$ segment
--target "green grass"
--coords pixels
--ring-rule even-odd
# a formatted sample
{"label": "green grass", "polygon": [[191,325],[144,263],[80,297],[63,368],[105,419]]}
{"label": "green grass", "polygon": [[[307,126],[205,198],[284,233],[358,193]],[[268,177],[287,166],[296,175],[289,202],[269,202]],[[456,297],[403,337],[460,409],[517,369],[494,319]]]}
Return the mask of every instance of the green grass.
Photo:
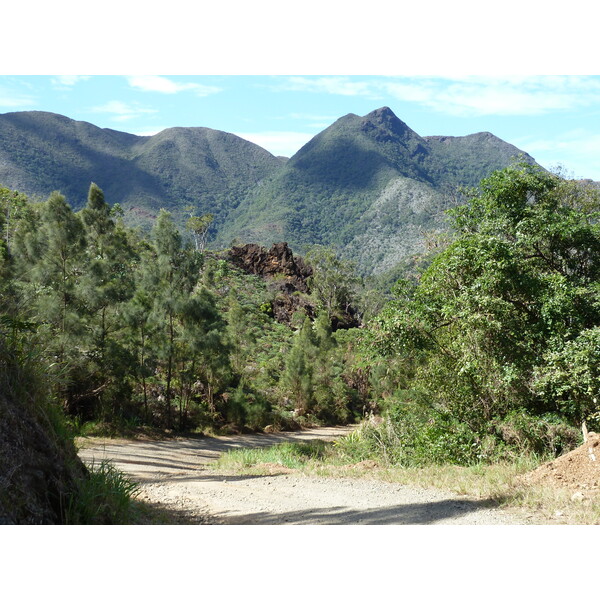
{"label": "green grass", "polygon": [[262,449],[246,449],[227,452],[220,457],[214,464],[215,468],[229,470],[242,470],[267,464],[271,465],[275,464],[292,469],[300,469],[323,458],[326,453],[327,446],[325,442],[318,441],[316,442],[284,443]]}
{"label": "green grass", "polygon": [[70,498],[65,511],[65,524],[77,525],[106,524],[130,524],[136,520],[136,511],[134,499],[139,492],[138,485],[130,480],[108,461],[103,461],[97,465],[93,464],[89,467],[89,477],[81,481],[78,491]]}

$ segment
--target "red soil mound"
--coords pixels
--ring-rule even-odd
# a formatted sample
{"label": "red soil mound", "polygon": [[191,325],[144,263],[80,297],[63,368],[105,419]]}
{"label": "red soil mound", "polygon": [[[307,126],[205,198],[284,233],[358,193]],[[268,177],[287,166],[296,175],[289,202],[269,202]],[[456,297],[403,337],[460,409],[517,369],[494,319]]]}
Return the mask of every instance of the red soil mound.
{"label": "red soil mound", "polygon": [[600,492],[600,435],[596,433],[589,433],[587,441],[580,447],[550,462],[546,463],[524,476],[523,480],[530,484],[551,485],[576,490],[587,495],[594,495]]}

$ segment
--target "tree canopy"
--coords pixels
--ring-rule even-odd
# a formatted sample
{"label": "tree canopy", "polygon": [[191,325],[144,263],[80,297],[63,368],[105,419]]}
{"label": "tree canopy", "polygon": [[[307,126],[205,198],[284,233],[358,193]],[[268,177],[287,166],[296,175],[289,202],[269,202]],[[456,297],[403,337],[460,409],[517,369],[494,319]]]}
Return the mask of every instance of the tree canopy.
{"label": "tree canopy", "polygon": [[598,420],[596,373],[600,372],[600,336],[600,250],[599,197],[594,191],[527,164],[519,164],[493,174],[471,193],[467,203],[450,211],[456,233],[454,240],[433,261],[417,282],[399,281],[395,289],[395,298],[382,312],[373,331],[373,347],[386,354],[398,354],[412,359],[416,371],[410,387],[424,391],[431,408],[468,426],[475,431],[488,431],[491,423],[500,421],[516,410],[535,415],[555,414],[577,424],[584,420]]}

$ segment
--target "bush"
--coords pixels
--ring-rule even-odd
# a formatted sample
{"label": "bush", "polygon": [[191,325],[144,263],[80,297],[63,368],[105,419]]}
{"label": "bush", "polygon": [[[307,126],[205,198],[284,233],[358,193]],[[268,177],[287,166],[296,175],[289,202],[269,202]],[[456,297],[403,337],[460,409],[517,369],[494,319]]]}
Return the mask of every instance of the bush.
{"label": "bush", "polygon": [[253,431],[260,430],[272,422],[272,408],[269,402],[253,393],[245,390],[243,384],[240,384],[228,399],[225,410],[225,415],[228,423],[241,429],[248,429]]}
{"label": "bush", "polygon": [[483,458],[480,451],[481,437],[467,425],[448,413],[440,412],[431,404],[427,396],[415,391],[409,390],[397,394],[396,401],[389,410],[388,419],[400,446],[396,461],[406,466],[420,466],[428,464],[471,464],[479,461]]}
{"label": "bush", "polygon": [[447,414],[440,412],[424,393],[414,390],[403,390],[398,392],[389,404],[384,418],[364,422],[358,430],[336,442],[336,447],[343,457],[354,462],[371,459],[394,465],[409,467],[449,464],[467,466],[483,462],[488,463],[528,456],[543,458],[553,458],[571,450],[581,443],[581,432],[552,412],[538,417],[521,410],[512,412],[502,419],[490,422],[485,430],[473,431],[468,425]]}
{"label": "bush", "polygon": [[504,419],[492,426],[496,433],[510,448],[521,454],[533,453],[539,456],[545,456],[556,457],[577,447],[582,442],[582,434],[578,429],[568,424],[565,420],[554,413],[550,413],[540,416],[533,416],[523,410],[510,412]]}

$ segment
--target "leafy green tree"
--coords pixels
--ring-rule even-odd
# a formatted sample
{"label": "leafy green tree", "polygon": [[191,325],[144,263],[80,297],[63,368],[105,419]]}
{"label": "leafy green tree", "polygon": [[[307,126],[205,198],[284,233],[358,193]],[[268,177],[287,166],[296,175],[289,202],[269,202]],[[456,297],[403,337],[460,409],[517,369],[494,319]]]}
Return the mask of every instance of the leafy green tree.
{"label": "leafy green tree", "polygon": [[555,406],[562,413],[568,416],[571,421],[578,422],[593,421],[595,431],[600,423],[600,326],[582,330],[576,338],[568,340],[548,349],[544,354],[544,362],[536,366],[533,382],[533,389],[550,404]]}
{"label": "leafy green tree", "polygon": [[[578,185],[529,165],[516,165],[490,175],[464,205],[449,212],[458,234],[455,240],[437,256],[418,282],[398,282],[395,299],[385,308],[372,331],[374,347],[384,352],[410,357],[415,367],[413,386],[427,392],[431,408],[480,432],[487,429],[492,421],[522,408],[536,415],[551,411],[572,419],[577,414],[585,418],[592,406],[577,386],[562,389],[579,408],[566,410],[558,400],[558,379],[548,373],[548,365],[559,363],[574,353],[581,357],[582,347],[596,338],[584,333],[600,325],[600,229],[596,201]],[[595,372],[588,361],[587,373]]]}

